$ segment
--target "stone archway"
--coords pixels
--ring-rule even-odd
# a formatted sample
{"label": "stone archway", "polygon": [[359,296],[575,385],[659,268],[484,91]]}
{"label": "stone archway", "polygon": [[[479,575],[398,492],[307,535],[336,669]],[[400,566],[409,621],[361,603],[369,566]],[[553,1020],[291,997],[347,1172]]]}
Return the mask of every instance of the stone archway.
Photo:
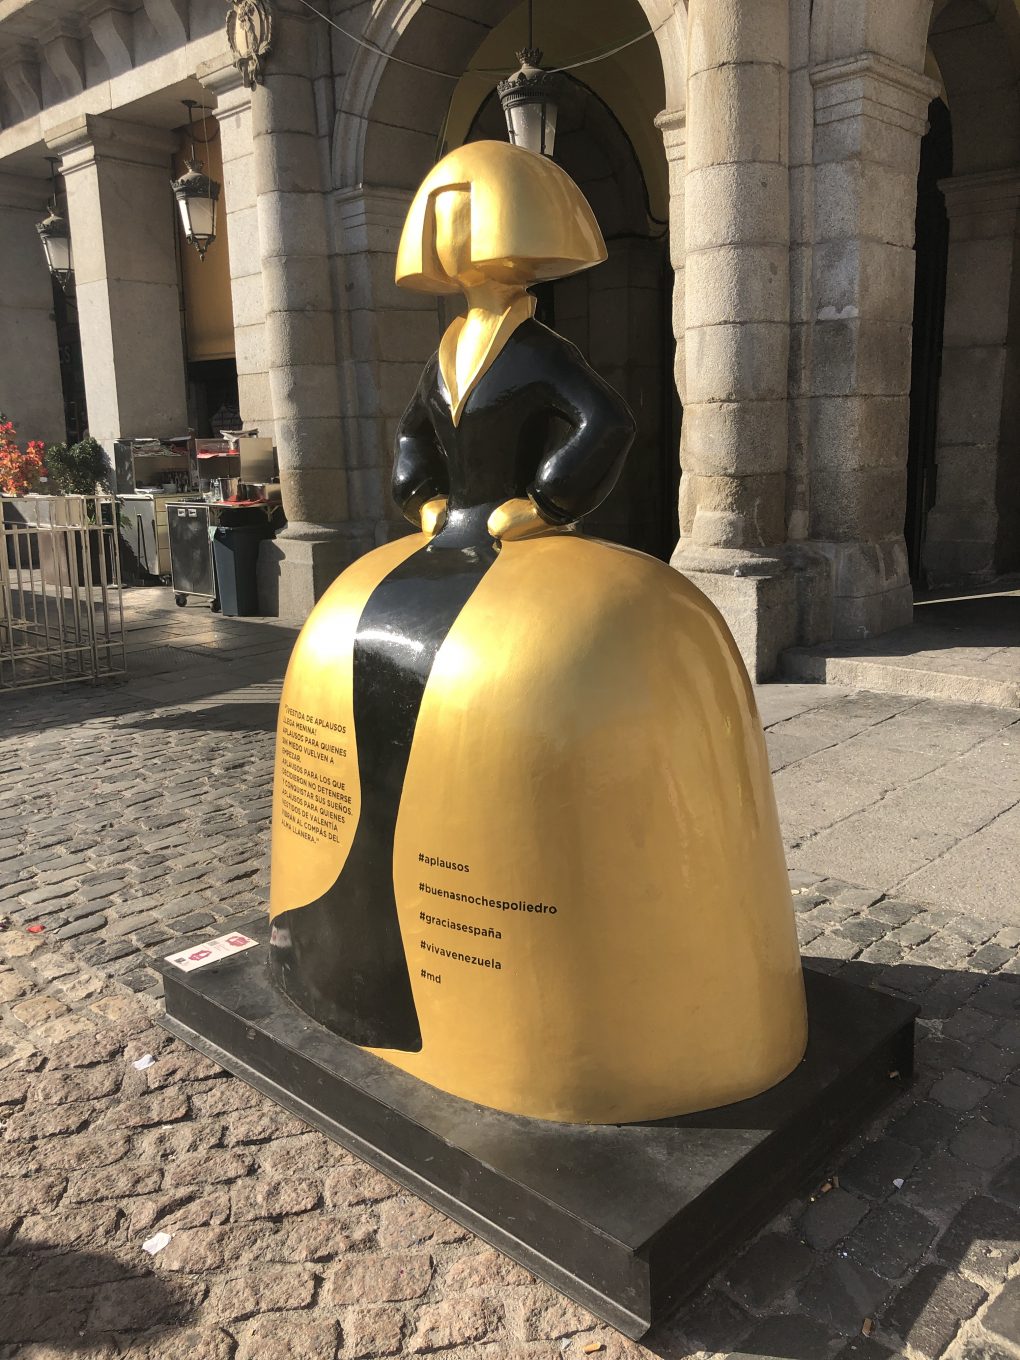
{"label": "stone archway", "polygon": [[952,174],[939,182],[949,219],[945,312],[934,471],[935,499],[927,519],[922,555],[922,578],[932,586],[976,584],[1020,568],[1020,412],[1014,393],[1020,374],[1020,243],[1020,18],[1015,7],[982,0],[942,0],[932,22],[928,43],[942,79],[952,134]]}
{"label": "stone archway", "polygon": [[874,54],[918,73],[924,71],[926,47],[934,0],[899,0],[892,6],[885,0],[815,0],[812,9],[810,39],[810,57],[812,66],[842,60],[855,59],[864,54]]}
{"label": "stone archway", "polygon": [[[539,288],[539,317],[577,345],[601,375],[628,401],[637,423],[637,433],[618,485],[604,505],[586,520],[586,532],[668,560],[677,540],[679,401],[673,409],[673,343],[668,305],[668,224],[653,217],[642,169],[634,148],[612,110],[584,84],[568,77],[567,94],[560,104],[556,138],[556,160],[582,189],[591,205],[607,243],[608,259],[598,268]],[[466,140],[503,137],[505,124],[497,98],[491,94],[477,111]]]}
{"label": "stone archway", "polygon": [[[332,150],[332,193],[341,321],[350,338],[344,365],[350,458],[350,515],[363,525],[374,524],[377,539],[405,529],[389,504],[388,485],[393,427],[421,368],[438,343],[443,311],[432,298],[398,291],[392,281],[392,256],[411,194],[438,154],[454,85],[490,32],[521,5],[521,0],[459,0],[455,13],[418,0],[383,0],[372,12],[361,34],[381,49],[380,53],[354,48],[335,120]],[[686,84],[686,7],[682,0],[635,0],[635,12],[646,16],[662,59],[667,108],[682,111]],[[678,176],[669,211],[675,243],[682,230],[682,185]],[[401,65],[390,56],[434,69],[438,75]],[[682,306],[675,314],[682,333]]]}
{"label": "stone archway", "polygon": [[[465,70],[484,37],[520,6],[520,0],[463,0],[456,13],[418,0],[386,0],[375,7],[361,35],[379,49],[377,53],[362,47],[355,48],[336,119],[333,146],[333,185],[339,189],[376,183],[413,189],[426,171],[440,135],[453,81]],[[668,110],[683,110],[686,98],[687,0],[634,0],[645,15],[660,52]],[[449,74],[449,79],[388,60],[397,58]]]}
{"label": "stone archway", "polygon": [[[468,0],[457,13],[438,9],[422,0],[388,0],[374,8],[360,36],[381,50],[355,49],[336,116],[333,144],[333,185],[340,190],[372,184],[413,191],[434,161],[448,105],[455,84],[485,37],[515,8],[519,0]],[[434,74],[420,68],[425,66],[443,74]]]}

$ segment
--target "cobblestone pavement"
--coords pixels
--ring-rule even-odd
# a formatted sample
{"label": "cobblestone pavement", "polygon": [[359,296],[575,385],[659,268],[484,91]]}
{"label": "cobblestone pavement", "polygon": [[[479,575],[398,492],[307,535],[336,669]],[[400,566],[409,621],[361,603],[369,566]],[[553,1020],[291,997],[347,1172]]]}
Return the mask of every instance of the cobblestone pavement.
{"label": "cobblestone pavement", "polygon": [[[695,1357],[1020,1360],[1020,915],[1016,853],[1020,823],[1019,715],[811,687],[765,686],[759,696],[773,757],[802,943],[812,965],[919,1001],[919,1078],[830,1167],[830,1187],[792,1202],[716,1280],[640,1346],[628,1341],[155,1027],[159,987],[144,958],[183,931],[217,933],[264,903],[275,703],[289,634],[220,620],[196,640],[190,619],[171,616],[182,656],[141,613],[155,640],[128,685],[0,699],[0,895],[9,920],[0,948],[0,1360],[104,1360],[111,1356],[323,1360],[430,1354],[476,1360],[516,1357]],[[171,1244],[150,1259],[141,1243],[164,1230]],[[216,650],[223,631],[237,646],[229,655]]]}

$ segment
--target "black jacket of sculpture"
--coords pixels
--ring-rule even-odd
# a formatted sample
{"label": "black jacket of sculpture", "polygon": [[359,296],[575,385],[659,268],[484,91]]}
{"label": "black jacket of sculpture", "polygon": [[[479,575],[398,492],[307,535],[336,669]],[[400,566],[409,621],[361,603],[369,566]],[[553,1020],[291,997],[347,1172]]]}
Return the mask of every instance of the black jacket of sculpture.
{"label": "black jacket of sculpture", "polygon": [[[398,429],[394,479],[394,498],[409,518],[435,496],[449,496],[449,514],[441,532],[392,571],[374,590],[360,615],[353,653],[353,722],[361,786],[361,811],[351,850],[333,885],[318,899],[279,913],[274,923],[271,965],[278,984],[302,1010],[333,1031],[359,1044],[416,1051],[422,1043],[393,891],[393,838],[410,750],[422,698],[439,647],[498,554],[486,525],[493,508],[528,492],[548,519],[563,524],[589,513],[611,492],[633,438],[634,422],[623,400],[590,368],[573,345],[531,319],[519,325],[469,394],[456,427],[436,355],[430,361]],[[506,608],[528,609],[530,601],[507,599]],[[343,590],[343,577],[330,589]]]}
{"label": "black jacket of sculpture", "polygon": [[590,368],[574,345],[532,319],[517,327],[491,366],[469,394],[458,426],[454,426],[437,355],[428,362],[414,397],[398,427],[393,482],[394,500],[410,518],[432,497],[449,496],[451,510],[497,505],[510,497],[530,494],[545,517],[554,523],[566,523],[590,513],[606,498],[618,479],[634,433],[633,417],[619,395]]}

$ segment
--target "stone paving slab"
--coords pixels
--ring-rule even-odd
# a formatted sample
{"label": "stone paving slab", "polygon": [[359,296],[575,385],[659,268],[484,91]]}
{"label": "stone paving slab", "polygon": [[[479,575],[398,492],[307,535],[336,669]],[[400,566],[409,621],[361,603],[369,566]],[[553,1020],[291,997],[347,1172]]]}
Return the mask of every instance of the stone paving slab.
{"label": "stone paving slab", "polygon": [[963,598],[927,598],[916,601],[912,625],[871,639],[789,649],[782,657],[783,672],[792,679],[933,699],[1020,709],[1020,579],[1012,576]]}
{"label": "stone paving slab", "polygon": [[[7,696],[0,704],[0,917],[0,1134],[0,1360],[208,1357],[351,1360],[435,1354],[473,1360],[525,1357],[779,1357],[783,1359],[1020,1360],[1020,946],[1015,863],[1020,827],[1017,714],[803,686],[764,686],[758,693],[776,774],[802,948],[826,970],[918,1000],[922,1008],[917,1083],[838,1158],[824,1187],[790,1204],[708,1288],[638,1347],[154,1028],[158,983],[145,958],[183,930],[212,935],[265,903],[274,721],[286,651],[263,625],[226,621],[251,647],[242,664],[212,651],[169,673],[92,689]],[[161,1230],[172,1242],[151,1260],[140,1244]],[[148,1051],[157,1061],[143,1072],[131,1064]],[[153,612],[133,604],[139,629]]]}

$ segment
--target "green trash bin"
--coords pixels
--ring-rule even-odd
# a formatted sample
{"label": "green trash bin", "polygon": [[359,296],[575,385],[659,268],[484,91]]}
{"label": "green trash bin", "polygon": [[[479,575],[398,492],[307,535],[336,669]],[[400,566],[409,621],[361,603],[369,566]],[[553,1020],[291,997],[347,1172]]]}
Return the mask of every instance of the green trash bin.
{"label": "green trash bin", "polygon": [[264,514],[259,513],[256,521],[239,524],[219,524],[213,535],[212,546],[221,612],[229,616],[247,616],[259,614],[257,582],[257,566],[259,550],[262,541],[272,534]]}

